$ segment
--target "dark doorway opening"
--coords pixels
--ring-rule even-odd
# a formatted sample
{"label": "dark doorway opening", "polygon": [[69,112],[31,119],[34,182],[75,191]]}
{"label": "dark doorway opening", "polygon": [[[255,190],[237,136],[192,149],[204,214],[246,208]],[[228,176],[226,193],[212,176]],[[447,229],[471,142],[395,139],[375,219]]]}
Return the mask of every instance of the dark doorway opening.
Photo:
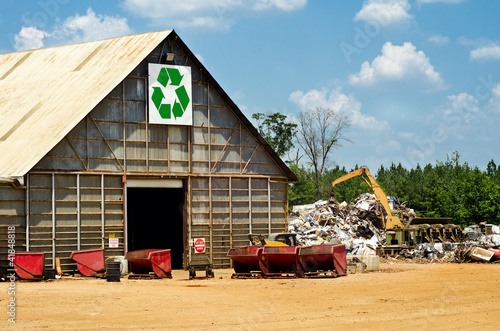
{"label": "dark doorway opening", "polygon": [[171,249],[171,260],[173,269],[183,269],[184,238],[184,224],[183,220],[184,200],[184,190],[181,188],[128,188],[127,192],[128,250],[154,249],[158,248],[167,249]]}

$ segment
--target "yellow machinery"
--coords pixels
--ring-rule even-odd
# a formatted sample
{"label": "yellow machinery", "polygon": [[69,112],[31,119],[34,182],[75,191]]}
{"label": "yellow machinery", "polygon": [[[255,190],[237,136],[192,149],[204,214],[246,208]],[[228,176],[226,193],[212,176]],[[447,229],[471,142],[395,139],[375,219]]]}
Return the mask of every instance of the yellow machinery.
{"label": "yellow machinery", "polygon": [[[399,245],[406,244],[413,245],[424,242],[445,242],[447,241],[456,242],[460,241],[460,226],[451,224],[451,218],[422,218],[418,217],[411,219],[405,227],[402,221],[395,214],[401,214],[401,211],[394,211],[390,209],[387,197],[382,189],[375,179],[370,173],[367,167],[364,166],[335,180],[332,184],[332,189],[339,183],[357,176],[361,176],[375,194],[377,202],[381,204],[387,215],[387,219],[382,221],[386,232],[387,245]],[[363,176],[364,174],[368,179]]]}
{"label": "yellow machinery", "polygon": [[[398,212],[391,211],[389,205],[388,200],[386,195],[380,186],[375,179],[371,174],[366,166],[363,166],[358,169],[335,180],[332,184],[332,190],[335,186],[335,185],[349,179],[357,176],[361,176],[373,192],[377,198],[377,202],[381,204],[385,211],[387,215],[387,219],[383,220],[384,224],[384,228],[387,230],[398,229],[402,229],[405,227],[398,216],[392,215]],[[368,179],[362,176],[365,175]]]}
{"label": "yellow machinery", "polygon": [[296,234],[284,233],[274,233],[267,236],[251,234],[250,233],[249,238],[253,246],[297,246]]}

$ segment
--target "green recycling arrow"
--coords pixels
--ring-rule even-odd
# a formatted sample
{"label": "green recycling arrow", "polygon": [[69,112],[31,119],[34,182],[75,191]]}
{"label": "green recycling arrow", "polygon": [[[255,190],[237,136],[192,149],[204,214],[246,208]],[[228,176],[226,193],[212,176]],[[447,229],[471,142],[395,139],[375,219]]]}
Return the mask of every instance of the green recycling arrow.
{"label": "green recycling arrow", "polygon": [[180,73],[178,69],[174,68],[167,68],[168,73],[170,77],[171,83],[171,85],[175,86],[179,86],[180,82],[181,83],[183,76],[184,75],[180,75]]}
{"label": "green recycling arrow", "polygon": [[[176,99],[173,106],[170,104],[161,104],[165,96],[160,87],[153,87],[153,93],[151,98],[162,119],[170,119],[172,114],[177,118],[182,117],[190,101],[189,96],[184,85],[183,85],[175,89]],[[156,81],[166,88],[169,83],[173,86],[179,86],[184,76],[180,74],[179,70],[176,68],[162,68],[159,73]]]}

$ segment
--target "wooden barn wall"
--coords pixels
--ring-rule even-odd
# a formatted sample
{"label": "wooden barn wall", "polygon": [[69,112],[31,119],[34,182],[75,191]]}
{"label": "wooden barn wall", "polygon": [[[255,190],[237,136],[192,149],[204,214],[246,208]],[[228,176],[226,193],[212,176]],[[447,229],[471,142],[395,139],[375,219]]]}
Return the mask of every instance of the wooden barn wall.
{"label": "wooden barn wall", "polygon": [[[56,146],[31,170],[28,182],[28,201],[26,190],[0,187],[0,214],[2,227],[14,223],[18,225],[19,241],[26,240],[26,222],[29,222],[29,249],[35,251],[47,251],[47,265],[53,265],[54,257],[59,256],[66,270],[75,266],[68,256],[72,250],[105,247],[110,233],[120,238],[120,246],[124,243],[122,174],[141,176],[183,178],[189,182],[187,221],[189,239],[202,236],[208,239],[208,253],[216,267],[229,266],[227,251],[230,247],[248,244],[248,232],[259,233],[280,232],[286,229],[287,203],[287,177],[203,75],[175,44],[173,40],[167,39],[100,103]],[[147,120],[147,63],[165,63],[166,53],[175,53],[175,64],[192,66],[192,80],[193,126],[178,126],[149,124]],[[122,255],[124,247],[114,250],[107,249],[106,254]],[[6,233],[2,230],[0,241],[3,250]]]}
{"label": "wooden barn wall", "polygon": [[21,188],[15,188],[11,185],[4,185],[0,184],[0,274],[5,274],[8,269],[10,269],[8,258],[9,252],[17,251],[17,252],[26,250],[26,211],[25,200],[26,190]]}
{"label": "wooden barn wall", "polygon": [[[52,268],[55,264],[55,257],[59,257],[63,270],[68,271],[76,269],[74,261],[70,259],[71,252],[76,250],[93,249],[104,247],[107,256],[124,254],[123,199],[123,186],[121,176],[113,175],[48,174],[31,174],[27,184],[29,191],[29,213],[28,242],[30,251],[46,251],[46,265]],[[108,239],[110,235],[119,239],[120,247],[110,249]]]}
{"label": "wooden barn wall", "polygon": [[230,261],[227,254],[229,248],[249,245],[249,233],[258,234],[266,234],[286,231],[286,226],[284,220],[286,216],[286,183],[279,181],[275,181],[270,178],[210,177],[206,178],[191,178],[192,209],[191,238],[202,237],[207,239],[207,253],[215,267],[230,267]]}

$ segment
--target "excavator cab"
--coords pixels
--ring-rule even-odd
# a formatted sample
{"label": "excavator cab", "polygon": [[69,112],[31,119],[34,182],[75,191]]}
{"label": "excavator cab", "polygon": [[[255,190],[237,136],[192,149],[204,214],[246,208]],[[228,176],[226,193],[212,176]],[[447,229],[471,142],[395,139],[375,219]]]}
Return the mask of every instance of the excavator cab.
{"label": "excavator cab", "polygon": [[270,234],[268,238],[270,242],[277,242],[282,243],[288,246],[297,246],[297,241],[296,234],[284,233],[278,233],[276,234]]}
{"label": "excavator cab", "polygon": [[297,241],[296,234],[284,233],[274,233],[267,236],[253,234],[249,234],[249,240],[253,246],[297,246]]}

